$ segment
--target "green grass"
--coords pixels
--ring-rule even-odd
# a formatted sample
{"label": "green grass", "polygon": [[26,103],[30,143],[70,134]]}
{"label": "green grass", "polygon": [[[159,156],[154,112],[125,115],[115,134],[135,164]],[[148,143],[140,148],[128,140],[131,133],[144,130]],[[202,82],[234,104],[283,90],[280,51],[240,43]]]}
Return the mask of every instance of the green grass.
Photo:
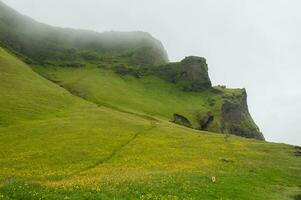
{"label": "green grass", "polygon": [[[140,80],[143,86],[136,85],[137,79],[130,77],[119,78],[111,72],[93,68],[89,70],[83,69],[59,69],[38,68],[46,75],[59,80],[62,75],[65,79],[64,86],[72,85],[85,98],[91,101],[76,97],[57,85],[43,78],[34,72],[25,64],[2,49],[0,51],[0,199],[119,199],[242,199],[291,200],[301,192],[301,159],[294,154],[295,150],[292,146],[245,139],[233,136],[226,140],[223,135],[197,131],[179,126],[169,122],[171,108],[179,104],[184,104],[186,113],[193,112],[193,107],[198,105],[202,110],[205,99],[194,93],[184,96],[177,89],[153,77],[144,78]],[[119,86],[125,82],[127,86],[123,91]],[[211,183],[211,176],[216,176],[216,183]],[[150,112],[156,119],[144,116]],[[127,101],[130,97],[134,101],[132,105]],[[156,88],[154,95],[148,92]],[[168,93],[159,92],[162,88]],[[97,89],[100,84],[104,90]],[[83,90],[86,86],[90,90]],[[95,101],[101,105],[91,103]],[[130,110],[136,113],[131,115]]]}
{"label": "green grass", "polygon": [[[116,74],[110,70],[100,69],[88,63],[86,67],[79,68],[45,67],[34,66],[34,70],[51,80],[58,83],[76,95],[82,97],[98,104],[138,113],[142,113],[163,118],[167,120],[171,120],[174,113],[182,114],[189,119],[195,128],[199,128],[199,122],[196,116],[198,113],[204,115],[209,111],[218,119],[221,114],[221,105],[223,102],[222,96],[226,93],[230,95],[234,93],[239,93],[241,90],[224,90],[225,93],[216,94],[209,91],[199,92],[185,92],[181,90],[180,86],[169,83],[155,76],[145,76],[139,79],[130,75],[126,76],[121,76]],[[214,124],[211,129],[212,131],[219,132],[218,124]],[[213,106],[208,105],[213,101],[215,102]],[[219,123],[216,119],[214,123]]]}
{"label": "green grass", "polygon": [[25,120],[34,119],[38,119],[42,116],[44,117],[52,115],[53,116],[59,114],[61,110],[67,109],[78,102],[79,102],[76,98],[72,97],[69,93],[50,83],[33,72],[29,67],[6,52],[1,47],[0,52],[0,65],[1,69],[0,73],[1,77],[0,92],[1,90],[0,106],[0,123],[3,125],[8,125]]}

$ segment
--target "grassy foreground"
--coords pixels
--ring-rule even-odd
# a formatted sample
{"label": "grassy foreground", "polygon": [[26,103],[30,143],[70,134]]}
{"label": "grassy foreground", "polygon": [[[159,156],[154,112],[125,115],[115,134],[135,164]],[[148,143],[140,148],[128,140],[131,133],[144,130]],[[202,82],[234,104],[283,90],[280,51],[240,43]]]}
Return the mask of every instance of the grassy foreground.
{"label": "grassy foreground", "polygon": [[[129,113],[105,104],[106,101],[122,105],[117,95],[127,95],[125,91],[135,91],[147,95],[137,88],[131,90],[117,91],[111,90],[110,99],[104,99],[101,106],[72,95],[64,89],[33,72],[28,66],[4,50],[0,48],[0,199],[147,199],[265,199],[269,200],[282,199],[297,199],[301,192],[301,160],[295,153],[296,149],[292,146],[245,139],[233,136],[227,139],[223,135],[191,130],[168,122],[164,117],[169,118],[168,107],[164,110],[164,102],[162,102],[163,118],[158,118],[155,109],[152,118]],[[147,109],[146,105],[151,105],[149,101],[144,104],[137,96],[135,104]],[[89,78],[82,77],[80,87],[85,87]],[[117,81],[111,85],[117,85],[119,81],[133,81],[130,76],[124,80],[110,79]],[[94,96],[101,96],[105,98],[105,93],[97,92]],[[98,84],[105,84],[106,80],[94,83],[96,88]],[[215,184],[210,180],[213,175],[217,178]],[[87,99],[94,100],[90,93]],[[146,85],[153,80],[145,80]],[[74,76],[70,76],[70,85]],[[130,109],[135,107],[124,105]],[[152,94],[156,96],[164,94]],[[184,102],[190,99],[180,100]]]}

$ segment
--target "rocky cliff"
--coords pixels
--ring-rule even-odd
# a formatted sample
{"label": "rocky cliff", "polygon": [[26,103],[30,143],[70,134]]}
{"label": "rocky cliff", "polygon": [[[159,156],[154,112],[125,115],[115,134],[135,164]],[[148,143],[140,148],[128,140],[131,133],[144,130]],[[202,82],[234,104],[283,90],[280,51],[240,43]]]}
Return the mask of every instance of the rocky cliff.
{"label": "rocky cliff", "polygon": [[221,132],[249,138],[256,138],[254,139],[264,140],[263,134],[262,134],[257,126],[253,120],[249,112],[247,102],[247,94],[245,89],[242,89],[240,95],[229,96],[225,96],[223,97],[225,101],[222,105],[221,110]]}
{"label": "rocky cliff", "polygon": [[191,57],[187,57],[180,62],[165,64],[167,65],[162,65],[155,69],[155,73],[162,78],[173,83],[176,83],[181,85],[185,91],[201,91],[205,89],[211,88],[211,82],[208,73],[208,67],[205,58],[193,56],[189,56]]}
{"label": "rocky cliff", "polygon": [[[193,128],[215,132],[219,132],[227,134],[231,134],[244,137],[264,140],[264,138],[258,127],[253,120],[249,112],[247,102],[247,94],[245,89],[237,89],[232,92],[224,87],[212,87],[212,85],[208,73],[208,66],[205,58],[200,57],[190,56],[177,63],[171,63],[158,67],[155,71],[156,74],[165,80],[181,86],[184,91],[189,92],[200,92],[205,91],[211,93],[217,93],[217,96],[221,96],[220,104],[215,104],[216,100],[214,99],[209,100],[207,110],[198,112],[194,115],[198,122],[198,126],[193,126],[186,117],[178,114],[174,114],[172,121]],[[185,123],[183,123],[183,119],[185,119]]]}

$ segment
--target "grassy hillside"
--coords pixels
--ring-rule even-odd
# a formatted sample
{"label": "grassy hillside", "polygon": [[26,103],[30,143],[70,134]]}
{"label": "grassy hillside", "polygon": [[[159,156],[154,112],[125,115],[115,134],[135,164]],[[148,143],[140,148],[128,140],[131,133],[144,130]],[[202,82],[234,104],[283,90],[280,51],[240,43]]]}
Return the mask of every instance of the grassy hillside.
{"label": "grassy hillside", "polygon": [[[179,114],[186,117],[190,121],[193,128],[199,129],[202,119],[209,113],[215,119],[207,125],[206,130],[213,132],[221,132],[220,127],[222,127],[222,107],[226,101],[231,101],[236,103],[242,95],[243,90],[237,89],[224,89],[220,87],[216,87],[216,91],[207,90],[196,92],[187,92],[182,90],[180,85],[170,83],[156,76],[152,75],[142,76],[139,78],[129,75],[121,76],[112,70],[104,69],[98,65],[86,63],[85,67],[75,68],[48,66],[34,66],[33,69],[48,79],[62,86],[75,95],[82,97],[97,104],[132,112],[145,114],[163,118],[172,122],[174,114]],[[257,127],[250,116],[246,116],[247,121],[242,124],[248,127]],[[107,64],[107,67],[117,65],[116,64]],[[254,137],[255,134],[250,136]]]}
{"label": "grassy hillside", "polygon": [[[49,67],[33,67],[36,71],[51,80],[63,86],[75,94],[83,97],[101,105],[104,105],[130,111],[147,113],[156,116],[161,116],[168,120],[172,118],[173,113],[179,113],[193,119],[195,117],[195,113],[199,110],[205,112],[209,105],[208,99],[213,98],[221,99],[221,95],[215,95],[209,92],[195,93],[187,93],[172,85],[154,76],[149,76],[138,79],[132,76],[121,76],[109,70],[100,69],[91,64],[89,67],[80,68],[74,69],[75,68]],[[193,125],[198,126],[197,121],[193,120]],[[216,108],[215,112],[219,112],[221,110]]]}
{"label": "grassy hillside", "polygon": [[[0,48],[0,105],[0,199],[130,199],[277,199],[292,200],[301,194],[300,184],[301,176],[301,160],[296,153],[297,149],[292,146],[245,139],[233,136],[226,138],[219,134],[196,131],[176,125],[165,120],[149,118],[112,108],[115,106],[100,106],[72,95],[62,88],[37,75],[25,64],[4,50]],[[139,89],[135,84],[135,80],[130,77],[118,78],[113,74],[109,74],[110,81],[114,80],[113,85],[123,81],[134,82],[128,86]],[[155,78],[150,77],[143,81],[145,85],[150,85]],[[95,68],[94,74],[109,73],[109,71],[102,72]],[[156,80],[160,87],[170,87]],[[217,178],[215,184],[210,180],[213,175]],[[57,76],[64,75],[62,70]],[[192,94],[189,98],[198,98]],[[83,83],[89,82],[83,78]],[[102,93],[96,92],[96,97]],[[127,95],[137,95],[133,92]],[[125,90],[136,91],[129,88]]]}
{"label": "grassy hillside", "polygon": [[78,100],[74,98],[67,92],[61,89],[57,86],[42,78],[36,74],[27,66],[22,62],[1,48],[0,51],[0,68],[1,80],[0,89],[1,93],[0,104],[0,123],[5,126],[13,124],[21,121],[35,119],[40,119],[42,115],[44,118],[59,115],[61,110],[68,109],[78,102]]}
{"label": "grassy hillside", "polygon": [[[34,69],[47,78],[59,84],[75,95],[86,99],[95,103],[133,112],[162,117],[182,125],[197,129],[264,140],[264,137],[250,115],[247,105],[247,95],[245,90],[231,90],[220,87],[213,89],[208,74],[208,67],[205,58],[190,56],[177,63],[168,63],[168,57],[161,42],[144,32],[109,32],[99,33],[91,31],[70,29],[55,27],[40,23],[28,17],[22,15],[0,2],[0,45],[12,52],[22,60],[32,66],[38,66]],[[111,71],[117,72],[122,78],[115,75]],[[126,75],[136,76],[136,80],[132,77]]]}

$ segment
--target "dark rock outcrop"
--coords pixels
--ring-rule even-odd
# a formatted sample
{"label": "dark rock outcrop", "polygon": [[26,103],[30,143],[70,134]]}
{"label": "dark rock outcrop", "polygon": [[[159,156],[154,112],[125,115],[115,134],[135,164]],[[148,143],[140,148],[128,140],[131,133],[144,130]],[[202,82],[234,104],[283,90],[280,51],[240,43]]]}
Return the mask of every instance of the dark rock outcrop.
{"label": "dark rock outcrop", "polygon": [[176,114],[173,115],[173,119],[172,122],[174,123],[188,127],[192,127],[192,126],[189,120],[185,117],[179,114],[174,113]]}
{"label": "dark rock outcrop", "polygon": [[222,86],[218,89],[212,87],[210,79],[208,75],[208,67],[205,59],[200,57],[187,57],[179,63],[170,63],[166,65],[155,68],[155,74],[167,81],[180,85],[184,91],[198,92],[210,89],[211,92],[222,96],[222,103],[216,103],[215,99],[208,98],[208,107],[211,107],[211,109],[218,113],[215,117],[211,112],[203,113],[197,113],[195,117],[199,125],[199,127],[192,126],[188,119],[179,115],[174,115],[174,122],[197,129],[213,132],[219,132],[227,134],[231,134],[243,137],[264,140],[263,135],[253,120],[249,112],[247,102],[247,94],[245,89],[232,91],[232,92],[227,91],[226,87]]}
{"label": "dark rock outcrop", "polygon": [[115,71],[116,74],[122,75],[126,75],[130,73],[130,69],[124,65],[122,64],[116,66],[114,71]]}
{"label": "dark rock outcrop", "polygon": [[263,134],[262,134],[250,115],[247,104],[247,94],[244,88],[240,96],[235,96],[234,98],[227,100],[227,98],[231,98],[231,97],[223,97],[226,98],[226,99],[221,108],[221,132],[226,133],[233,134],[239,136],[250,138],[256,138],[254,139],[264,140]]}
{"label": "dark rock outcrop", "polygon": [[208,67],[206,61],[206,59],[201,57],[186,57],[185,59],[181,61],[181,65],[183,66],[183,71],[182,78],[188,83],[184,85],[184,90],[189,91],[197,91],[209,88],[211,88],[212,85],[208,74]]}
{"label": "dark rock outcrop", "polygon": [[200,129],[203,130],[207,130],[208,125],[214,120],[214,116],[210,113],[212,112],[207,112],[207,114],[201,119],[200,120]]}
{"label": "dark rock outcrop", "polygon": [[208,67],[205,58],[199,57],[190,56],[185,58],[181,62],[171,63],[155,68],[153,73],[154,73],[163,79],[170,82],[180,84],[184,91],[194,91],[192,92],[202,91],[206,89],[211,88],[212,85],[208,73]]}
{"label": "dark rock outcrop", "polygon": [[75,63],[69,63],[61,64],[58,66],[63,67],[69,67],[76,68],[83,67],[86,65],[81,63],[77,63],[73,62]]}
{"label": "dark rock outcrop", "polygon": [[[135,77],[136,78],[141,78],[142,75],[139,70],[134,70],[133,68],[129,68],[129,67],[123,64],[118,64],[120,65],[115,66],[113,69],[116,74],[123,76],[127,75],[131,75]],[[100,66],[99,68],[101,68]]]}
{"label": "dark rock outcrop", "polygon": [[295,156],[301,156],[301,147],[299,146],[295,146]]}

